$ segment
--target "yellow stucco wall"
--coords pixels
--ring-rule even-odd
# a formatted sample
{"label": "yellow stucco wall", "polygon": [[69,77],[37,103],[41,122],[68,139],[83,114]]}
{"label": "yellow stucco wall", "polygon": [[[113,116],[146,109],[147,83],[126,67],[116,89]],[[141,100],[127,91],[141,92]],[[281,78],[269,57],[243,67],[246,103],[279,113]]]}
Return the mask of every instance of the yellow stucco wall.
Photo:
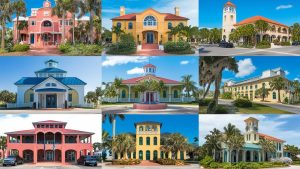
{"label": "yellow stucco wall", "polygon": [[[166,14],[161,13],[150,8],[140,13],[136,14],[136,20],[112,20],[112,25],[116,27],[118,22],[121,23],[121,28],[125,33],[129,33],[132,34],[136,42],[141,41],[142,43],[146,43],[146,32],[154,32],[154,43],[158,44],[161,40],[163,44],[164,43],[168,42],[168,34],[167,32],[171,30],[169,29],[168,28],[168,23],[170,22],[172,23],[172,27],[174,27],[180,24],[181,23],[185,26],[189,25],[187,20],[165,20],[165,18]],[[156,26],[144,26],[144,18],[148,16],[152,16],[156,18],[157,24]],[[112,41],[114,44],[117,40],[116,34],[113,33],[112,37]],[[128,29],[128,22],[132,22],[133,26],[133,29]],[[174,40],[178,39],[176,36]]]}
{"label": "yellow stucco wall", "polygon": [[30,103],[30,94],[33,94],[33,90],[30,89],[26,91],[24,95],[24,103]]}

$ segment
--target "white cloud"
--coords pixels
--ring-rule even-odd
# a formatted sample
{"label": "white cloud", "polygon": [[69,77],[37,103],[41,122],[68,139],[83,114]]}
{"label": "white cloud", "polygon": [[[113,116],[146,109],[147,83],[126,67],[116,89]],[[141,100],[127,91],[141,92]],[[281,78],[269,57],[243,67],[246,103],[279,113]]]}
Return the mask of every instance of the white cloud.
{"label": "white cloud", "polygon": [[109,57],[105,57],[104,61],[102,62],[102,66],[105,67],[113,66],[118,65],[122,65],[130,63],[140,63],[147,62],[149,58],[149,57],[132,56],[111,56]]}
{"label": "white cloud", "polygon": [[296,77],[298,78],[293,79],[296,80],[300,81],[300,78]]}
{"label": "white cloud", "polygon": [[288,74],[289,76],[290,72],[286,70],[284,71],[287,76]]}
{"label": "white cloud", "polygon": [[134,74],[143,74],[144,73],[144,69],[142,68],[136,67],[127,71],[127,74],[133,75]]}
{"label": "white cloud", "polygon": [[23,130],[33,129],[32,122],[42,121],[47,120],[53,120],[67,122],[67,124],[66,128],[69,129],[91,132],[95,133],[92,137],[92,142],[101,142],[102,136],[102,116],[99,114],[83,114],[85,115],[77,114],[40,114],[18,115],[14,115],[11,114],[7,115],[0,115],[0,135],[6,135],[3,133],[9,132]]}
{"label": "white cloud", "polygon": [[293,5],[289,4],[287,5],[280,5],[276,7],[276,10],[288,9],[293,7]]}
{"label": "white cloud", "polygon": [[189,64],[189,61],[187,60],[182,61],[180,63],[181,65],[185,65]]}
{"label": "white cloud", "polygon": [[249,75],[255,71],[256,69],[256,68],[253,64],[251,59],[249,58],[247,58],[243,60],[239,60],[237,64],[238,64],[238,68],[239,72],[234,76],[240,78],[241,78]]}
{"label": "white cloud", "polygon": [[[216,128],[222,131],[223,131],[223,127],[225,127],[228,123],[232,123],[244,133],[245,129],[245,125],[244,120],[249,117],[254,117],[258,119],[259,121],[259,132],[262,133],[281,139],[285,140],[286,144],[290,144],[298,146],[300,146],[300,144],[298,141],[300,138],[299,131],[293,130],[289,130],[282,128],[282,125],[289,124],[289,119],[295,118],[294,115],[290,115],[278,116],[274,118],[271,119],[266,115],[214,115],[199,115],[199,137],[200,145],[204,143],[205,141],[205,136],[210,133],[208,132]],[[274,117],[275,116],[268,116],[270,117]]]}

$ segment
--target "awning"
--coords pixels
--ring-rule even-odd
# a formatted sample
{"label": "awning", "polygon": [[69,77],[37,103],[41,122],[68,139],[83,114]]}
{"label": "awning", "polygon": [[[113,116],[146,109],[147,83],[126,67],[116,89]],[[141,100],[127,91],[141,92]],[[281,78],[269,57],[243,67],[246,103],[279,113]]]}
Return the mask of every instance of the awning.
{"label": "awning", "polygon": [[52,88],[42,88],[44,89],[38,89],[34,91],[36,92],[66,92],[66,89]]}

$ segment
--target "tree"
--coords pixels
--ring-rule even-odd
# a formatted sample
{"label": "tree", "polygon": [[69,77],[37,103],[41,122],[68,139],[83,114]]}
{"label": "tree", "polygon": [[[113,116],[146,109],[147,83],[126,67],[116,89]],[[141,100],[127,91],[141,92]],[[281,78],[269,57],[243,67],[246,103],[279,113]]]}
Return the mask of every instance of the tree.
{"label": "tree", "polygon": [[290,28],[290,31],[288,32],[290,32],[292,36],[292,40],[295,41],[300,41],[300,24],[298,23],[293,24]]}
{"label": "tree", "polygon": [[293,89],[294,90],[289,92],[292,94],[292,99],[294,103],[295,96],[298,100],[299,98],[300,88],[300,84],[298,80],[295,80],[291,82],[290,85]]}
{"label": "tree", "polygon": [[208,149],[211,150],[213,159],[216,161],[218,161],[218,160],[216,156],[217,153],[215,152],[219,152],[221,149],[221,145],[222,135],[221,131],[217,130],[219,129],[214,128],[211,132],[210,130],[210,134],[209,134],[205,137],[206,141],[205,144],[208,145]]}
{"label": "tree", "polygon": [[[276,146],[273,142],[263,138],[260,138],[259,143],[257,144],[261,145],[262,149],[263,153],[262,151],[264,161],[268,161],[269,157],[269,155],[275,153],[276,151]],[[267,157],[265,156],[266,154],[264,153],[267,153]]]}
{"label": "tree", "polygon": [[214,28],[210,30],[210,35],[209,33],[210,37],[209,35],[209,41],[213,43],[219,43],[221,41],[222,33],[222,29],[220,29]]}
{"label": "tree", "polygon": [[235,151],[236,160],[234,162],[238,162],[239,160],[239,152],[243,147],[245,143],[245,141],[244,136],[237,132],[235,133],[229,137],[228,142],[227,140],[227,144],[229,151],[230,162],[233,162],[233,160],[231,158],[231,154],[234,149]]}
{"label": "tree", "polygon": [[102,143],[96,142],[94,143],[93,144],[93,148],[94,152],[101,150],[102,147],[101,144]]}
{"label": "tree", "polygon": [[120,96],[120,89],[122,86],[122,80],[123,82],[122,78],[115,78],[113,84],[113,85],[116,90],[117,96],[117,102]]}
{"label": "tree", "polygon": [[259,21],[256,21],[254,25],[255,25],[255,28],[260,36],[260,43],[263,39],[263,34],[269,30],[270,29],[270,25],[265,21],[261,20],[257,20]]}
{"label": "tree", "polygon": [[269,95],[270,89],[266,88],[265,87],[264,85],[263,87],[255,91],[255,95],[257,95],[261,97],[262,99],[263,102],[266,96],[267,97]]}
{"label": "tree", "polygon": [[209,41],[210,33],[209,29],[205,28],[203,28],[199,30],[199,38],[201,42],[208,42]]}
{"label": "tree", "polygon": [[65,19],[71,3],[71,0],[56,0],[56,6],[52,8],[52,15],[56,15],[60,18],[62,18],[62,41],[64,44],[65,38]]}
{"label": "tree", "polygon": [[116,40],[118,43],[120,35],[125,33],[124,30],[121,29],[121,27],[115,26],[113,26],[112,29],[112,33],[115,33],[116,35]]}
{"label": "tree", "polygon": [[182,79],[181,81],[185,90],[187,97],[188,97],[192,96],[190,94],[190,92],[195,90],[196,86],[195,88],[196,83],[193,81],[192,80],[192,75],[185,75],[181,77]]}
{"label": "tree", "polygon": [[5,153],[7,148],[7,138],[4,136],[0,136],[0,150],[2,150],[3,154],[4,152],[3,159],[5,157]]}
{"label": "tree", "polygon": [[120,157],[122,153],[125,157],[123,158],[128,159],[128,155],[127,157],[128,152],[132,152],[135,151],[135,140],[132,135],[128,134],[121,134],[117,136],[116,136],[112,143],[112,151],[118,153],[118,157]]}
{"label": "tree", "polygon": [[76,13],[77,13],[81,10],[79,10],[82,5],[81,3],[84,3],[80,0],[69,0],[68,5],[69,3],[68,10],[71,14],[72,13],[73,22],[72,27],[72,44],[75,45],[75,25],[76,17]]}
{"label": "tree", "polygon": [[165,136],[163,143],[163,145],[161,145],[161,150],[164,152],[171,152],[172,154],[172,159],[177,159],[177,156],[176,156],[179,151],[186,151],[188,147],[187,139],[182,135],[178,133],[173,133],[175,134],[170,134]]}
{"label": "tree", "polygon": [[19,17],[21,16],[25,17],[26,15],[26,5],[24,1],[22,0],[15,0],[17,1],[13,2],[14,13],[16,14],[16,26],[18,31],[17,32],[17,41],[19,44],[20,40],[20,30],[22,29],[19,29]]}
{"label": "tree", "polygon": [[291,145],[284,145],[284,150],[287,152],[289,152],[293,161],[297,161],[298,159],[297,155],[299,155],[300,154],[300,150],[297,146]]}
{"label": "tree", "polygon": [[11,19],[14,9],[14,3],[10,3],[10,0],[1,0],[0,11],[0,23],[2,28],[1,43],[1,48],[4,49],[5,49],[5,45],[6,29],[6,24],[7,22],[11,22],[12,21],[12,17]]}
{"label": "tree", "polygon": [[15,103],[16,101],[16,94],[8,91],[9,90],[3,90],[1,91],[0,92],[0,102],[9,103]]}
{"label": "tree", "polygon": [[284,79],[282,77],[279,77],[272,79],[269,83],[271,89],[273,90],[277,90],[278,94],[278,100],[279,104],[281,102],[281,98],[280,91],[284,89],[285,85]]}

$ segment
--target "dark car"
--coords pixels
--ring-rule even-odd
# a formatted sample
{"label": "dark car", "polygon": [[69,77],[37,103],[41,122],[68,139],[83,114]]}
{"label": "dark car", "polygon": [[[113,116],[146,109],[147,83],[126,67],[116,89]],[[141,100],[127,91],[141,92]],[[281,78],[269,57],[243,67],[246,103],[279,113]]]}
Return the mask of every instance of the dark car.
{"label": "dark car", "polygon": [[12,166],[11,165],[15,166],[19,164],[23,164],[23,159],[19,156],[9,156],[5,158],[4,158],[3,162],[3,166],[8,166],[8,165]]}
{"label": "dark car", "polygon": [[291,45],[295,46],[299,46],[300,45],[300,41],[295,41],[291,43],[293,44]]}
{"label": "dark car", "polygon": [[233,43],[224,41],[222,41],[219,43],[219,47],[226,48],[234,48],[234,47]]}
{"label": "dark car", "polygon": [[87,165],[92,166],[97,166],[97,157],[95,156],[82,156],[77,160],[77,164],[82,165],[89,166]]}

